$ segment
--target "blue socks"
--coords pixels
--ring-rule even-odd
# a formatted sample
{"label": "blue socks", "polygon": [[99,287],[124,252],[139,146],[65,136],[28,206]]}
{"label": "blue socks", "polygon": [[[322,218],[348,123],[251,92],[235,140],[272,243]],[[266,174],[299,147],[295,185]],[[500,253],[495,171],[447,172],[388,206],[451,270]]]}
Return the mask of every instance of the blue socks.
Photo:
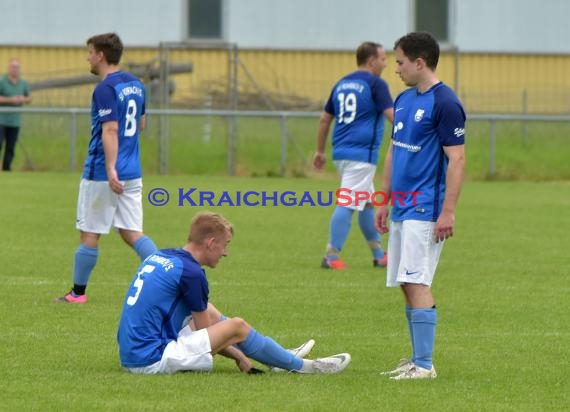
{"label": "blue socks", "polygon": [[74,291],[77,294],[85,294],[85,288],[89,280],[92,271],[96,264],[98,256],[98,249],[89,247],[85,245],[81,244],[77,249],[75,253],[73,273]]}
{"label": "blue socks", "polygon": [[437,311],[435,307],[427,309],[422,308],[416,309],[410,308],[411,337],[413,352],[413,361],[416,365],[429,370],[432,368],[432,360],[435,338],[435,332],[437,321]]}
{"label": "blue socks", "polygon": [[413,348],[413,330],[412,326],[411,317],[412,308],[408,305],[406,305],[405,310],[406,317],[409,331],[410,339],[410,340],[412,344],[412,356],[410,360],[413,362],[415,361],[414,357]]}
{"label": "blue socks", "polygon": [[303,366],[303,360],[296,357],[287,351],[272,339],[258,333],[255,329],[252,328],[246,340],[236,345],[245,355],[257,361],[267,365],[281,368],[287,370],[300,370]]}
{"label": "blue socks", "polygon": [[[334,259],[342,249],[348,237],[352,223],[352,215],[355,210],[345,207],[337,206],[334,211],[330,223],[330,238],[326,257]],[[374,208],[366,208],[358,212],[358,218],[360,229],[369,245],[374,259],[380,259],[384,258],[385,253],[381,246],[381,237],[375,227],[375,213]]]}
{"label": "blue socks", "polygon": [[327,255],[336,252],[336,254],[341,251],[344,244],[345,243],[351,228],[353,210],[342,206],[337,206],[334,211],[330,223],[330,237]]}
{"label": "blue socks", "polygon": [[148,236],[143,236],[134,243],[133,247],[136,252],[139,256],[142,262],[147,257],[152,254],[158,250],[157,246],[154,243]]}
{"label": "blue socks", "polygon": [[[85,294],[85,290],[90,278],[92,271],[96,264],[98,257],[98,248],[91,248],[81,243],[75,252],[73,272],[73,279],[74,285],[73,292],[75,296]],[[148,236],[143,236],[136,241],[133,247],[136,252],[142,261],[143,260],[158,249],[157,248],[153,241]]]}
{"label": "blue socks", "polygon": [[374,259],[380,259],[384,258],[385,253],[381,246],[381,237],[375,227],[375,213],[374,208],[365,207],[362,211],[359,212],[358,217],[359,225],[362,232],[371,249],[372,254]]}

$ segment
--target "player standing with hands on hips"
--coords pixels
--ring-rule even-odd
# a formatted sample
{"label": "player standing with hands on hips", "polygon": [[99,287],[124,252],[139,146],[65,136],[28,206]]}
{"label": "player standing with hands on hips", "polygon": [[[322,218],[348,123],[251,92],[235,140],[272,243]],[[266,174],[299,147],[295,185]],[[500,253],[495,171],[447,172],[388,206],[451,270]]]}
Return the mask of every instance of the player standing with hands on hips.
{"label": "player standing with hands on hips", "polygon": [[340,188],[351,190],[347,196],[353,197],[349,205],[337,205],[331,218],[329,240],[321,264],[323,268],[341,270],[345,269],[346,265],[339,255],[346,241],[351,228],[354,210],[358,211],[358,220],[361,231],[371,250],[374,267],[386,267],[387,257],[381,245],[381,238],[374,226],[374,207],[372,202],[356,201],[356,192],[369,193],[371,198],[374,191],[373,182],[378,161],[379,151],[383,136],[385,118],[393,122],[393,103],[387,83],[379,77],[386,66],[386,51],[380,44],[372,42],[364,42],[357,48],[356,59],[358,70],[340,79],[333,88],[320,119],[317,138],[317,149],[312,162],[316,170],[323,170],[325,163],[325,145],[331,124],[335,119],[335,124],[332,139],[332,154],[334,163],[341,178]]}
{"label": "player standing with hands on hips", "polygon": [[396,98],[394,108],[394,125],[392,138],[385,161],[382,190],[388,195],[392,192],[417,193],[414,201],[411,194],[401,202],[396,202],[392,208],[390,225],[388,229],[388,206],[378,208],[376,225],[380,233],[389,233],[387,279],[387,287],[401,287],[406,301],[405,311],[411,340],[412,359],[402,359],[395,370],[383,373],[396,380],[433,378],[437,376],[432,360],[437,320],[437,312],[431,286],[445,239],[454,234],[455,212],[464,176],[465,160],[464,140],[466,116],[463,107],[453,91],[438,79],[436,72],[439,56],[439,45],[431,34],[424,32],[413,32],[402,37],[394,43],[397,66],[396,72],[410,89],[403,92]]}
{"label": "player standing with hands on hips", "polygon": [[101,234],[107,234],[112,226],[116,227],[123,240],[134,249],[142,261],[158,249],[153,241],[142,232],[143,213],[142,208],[142,174],[139,149],[139,134],[145,124],[145,90],[141,81],[133,75],[121,71],[118,66],[123,52],[123,45],[118,35],[113,32],[90,37],[87,42],[90,71],[102,79],[93,92],[91,109],[92,125],[87,159],[85,163],[79,190],[76,227],[80,230],[80,245],[76,251],[73,270],[73,290],[55,301],[81,304],[87,301],[86,288],[92,271],[96,264],[98,256],[98,244]]}

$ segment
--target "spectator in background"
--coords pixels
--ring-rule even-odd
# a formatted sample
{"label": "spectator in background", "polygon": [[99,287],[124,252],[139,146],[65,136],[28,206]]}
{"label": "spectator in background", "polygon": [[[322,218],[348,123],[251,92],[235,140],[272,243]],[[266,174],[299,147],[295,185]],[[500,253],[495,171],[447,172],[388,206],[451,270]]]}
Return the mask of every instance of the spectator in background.
{"label": "spectator in background", "polygon": [[[0,107],[19,107],[28,104],[32,101],[27,82],[20,77],[20,60],[13,58],[9,61],[7,74],[0,78]],[[21,113],[0,113],[0,153],[1,153],[3,142],[6,141],[2,164],[2,171],[11,171],[11,166],[15,152],[15,148],[17,141],[21,124]]]}

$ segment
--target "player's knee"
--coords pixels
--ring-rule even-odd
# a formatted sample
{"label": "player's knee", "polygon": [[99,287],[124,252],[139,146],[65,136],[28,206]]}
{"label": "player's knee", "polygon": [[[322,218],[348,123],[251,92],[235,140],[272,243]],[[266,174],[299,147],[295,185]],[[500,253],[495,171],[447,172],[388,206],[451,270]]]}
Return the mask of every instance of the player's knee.
{"label": "player's knee", "polygon": [[235,328],[236,334],[241,338],[245,339],[249,333],[249,332],[251,328],[249,324],[243,319],[238,317],[234,317],[230,319]]}

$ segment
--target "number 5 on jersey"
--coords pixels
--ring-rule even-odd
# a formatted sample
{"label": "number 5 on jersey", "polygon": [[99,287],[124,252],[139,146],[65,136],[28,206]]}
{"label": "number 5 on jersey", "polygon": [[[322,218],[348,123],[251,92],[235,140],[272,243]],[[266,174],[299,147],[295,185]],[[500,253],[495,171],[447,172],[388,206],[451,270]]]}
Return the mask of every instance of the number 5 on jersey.
{"label": "number 5 on jersey", "polygon": [[153,272],[156,266],[151,265],[146,265],[137,273],[137,277],[134,282],[132,286],[136,289],[135,296],[129,296],[126,303],[130,306],[133,306],[137,301],[141,291],[144,284],[144,279],[140,276]]}

